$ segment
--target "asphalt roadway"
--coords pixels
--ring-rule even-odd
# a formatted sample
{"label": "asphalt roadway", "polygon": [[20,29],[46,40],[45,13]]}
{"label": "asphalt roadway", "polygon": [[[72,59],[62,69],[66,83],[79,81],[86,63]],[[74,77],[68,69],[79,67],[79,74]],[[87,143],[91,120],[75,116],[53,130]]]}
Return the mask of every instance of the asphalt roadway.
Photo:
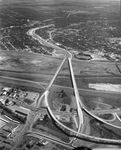
{"label": "asphalt roadway", "polygon": [[[75,134],[76,137],[81,136],[85,138],[86,138],[86,136],[86,135],[81,134],[80,131],[83,125],[83,113],[82,108],[84,108],[83,104],[83,100],[81,98],[79,94],[80,92],[80,90],[84,92],[89,92],[94,94],[98,93],[99,95],[100,91],[93,90],[87,89],[78,89],[76,81],[72,64],[72,54],[64,49],[61,48],[53,44],[48,42],[40,37],[36,34],[35,35],[35,31],[39,29],[39,28],[35,28],[28,31],[28,35],[32,36],[34,39],[39,41],[41,45],[42,44],[51,47],[54,49],[56,49],[57,53],[62,54],[63,54],[64,57],[61,63],[53,77],[49,79],[48,82],[44,83],[43,83],[36,81],[30,80],[33,78],[27,78],[28,75],[26,73],[26,78],[25,80],[23,76],[20,76],[23,78],[16,78],[14,72],[14,77],[12,77],[12,72],[10,76],[6,74],[2,75],[2,72],[0,72],[0,79],[2,82],[6,82],[8,81],[12,83],[10,84],[15,84],[19,83],[24,86],[25,85],[29,87],[35,87],[40,89],[40,88],[44,90],[44,93],[41,95],[40,102],[44,96],[47,108],[52,118],[62,127],[66,129],[67,129]],[[49,106],[48,102],[48,98],[50,90],[51,88],[53,91],[53,86],[54,82],[63,66],[63,65],[67,59],[69,66],[68,65],[70,72],[73,85],[73,88],[71,88],[63,87],[64,90],[66,88],[67,90],[70,89],[74,92],[76,100],[78,116],[79,116],[78,129],[78,131],[75,131],[67,127],[58,121],[55,117],[52,111]],[[23,129],[23,134],[21,135],[21,139],[23,135],[25,130],[28,128],[29,124],[33,122],[34,117],[33,116],[31,120],[26,126],[24,131]],[[101,139],[100,138],[96,138],[89,136],[87,136],[87,138],[93,139],[97,141]],[[104,94],[110,93],[112,92],[101,92]],[[19,141],[18,141],[13,149],[15,149]],[[102,139],[102,141],[106,142],[106,139]],[[71,142],[75,141],[75,137]],[[57,88],[61,87],[56,85]],[[49,27],[50,25],[48,26],[43,26],[45,27]],[[120,92],[116,94],[121,94]],[[119,142],[121,141],[117,141],[115,142]],[[113,140],[109,140],[112,141],[113,143]],[[39,27],[41,28],[43,27]],[[44,85],[46,86],[43,86]]]}

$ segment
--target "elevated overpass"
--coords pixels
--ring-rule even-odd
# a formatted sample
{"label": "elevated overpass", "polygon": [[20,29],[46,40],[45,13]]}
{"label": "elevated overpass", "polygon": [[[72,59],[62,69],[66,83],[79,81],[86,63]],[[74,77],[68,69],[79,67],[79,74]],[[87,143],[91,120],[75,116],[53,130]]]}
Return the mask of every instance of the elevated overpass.
{"label": "elevated overpass", "polygon": [[[116,126],[112,126],[111,124],[106,122],[102,119],[96,116],[86,109],[82,102],[82,100],[80,98],[76,82],[73,69],[72,62],[72,54],[64,49],[61,48],[53,44],[48,42],[37,35],[36,36],[35,31],[39,28],[36,28],[36,30],[34,29],[28,32],[28,34],[32,36],[33,38],[37,40],[42,44],[47,45],[55,49],[57,49],[63,53],[64,54],[64,58],[62,62],[57,70],[50,83],[46,89],[43,95],[45,99],[46,106],[50,115],[59,127],[64,130],[66,129],[67,131],[72,132],[74,137],[83,139],[89,141],[98,143],[109,144],[120,144],[121,146],[121,140],[117,140],[101,138],[88,135],[87,135],[80,133],[80,130],[83,125],[83,111],[84,111],[90,116],[101,122],[106,124],[115,128],[117,128]],[[69,64],[70,71],[73,84],[75,97],[76,98],[77,110],[79,119],[78,130],[79,131],[76,131],[72,129],[69,128],[63,124],[58,120],[57,119],[50,108],[48,101],[49,93],[52,86],[57,76],[62,68],[65,61],[66,60],[67,60]]]}

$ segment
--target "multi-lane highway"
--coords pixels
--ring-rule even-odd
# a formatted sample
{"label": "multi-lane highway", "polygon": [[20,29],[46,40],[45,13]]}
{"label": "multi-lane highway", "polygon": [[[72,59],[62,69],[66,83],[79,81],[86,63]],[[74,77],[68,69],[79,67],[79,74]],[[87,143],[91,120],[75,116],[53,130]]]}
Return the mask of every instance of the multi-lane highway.
{"label": "multi-lane highway", "polygon": [[[35,33],[35,31],[41,28],[44,28],[52,26],[53,25],[47,25],[47,26],[35,28],[28,31],[27,33],[28,35],[33,37],[35,40],[39,41],[39,43],[45,46],[47,46],[51,47],[55,50],[56,50],[58,58],[60,56],[62,57],[63,55],[63,59],[61,63],[53,77],[49,84],[42,95],[41,96],[38,102],[38,109],[39,107],[41,102],[43,98],[44,98],[46,106],[49,112],[49,113],[56,123],[60,128],[65,129],[72,133],[73,133],[74,137],[71,141],[70,144],[73,144],[73,139],[75,143],[75,137],[80,137],[86,140],[87,140],[95,142],[100,142],[108,144],[121,144],[121,140],[104,139],[102,138],[95,137],[88,135],[83,134],[81,133],[81,129],[83,129],[84,120],[83,117],[83,111],[87,112],[87,113],[98,120],[104,122],[102,123],[106,123],[106,122],[102,120],[98,117],[97,117],[86,109],[83,105],[82,101],[79,95],[79,92],[77,86],[73,69],[72,62],[73,58],[71,53],[62,48],[61,48],[56,45],[45,40]],[[68,65],[70,72],[71,78],[72,80],[74,93],[76,101],[77,108],[77,112],[79,120],[78,123],[78,129],[76,131],[66,126],[62,123],[55,117],[54,113],[50,108],[49,104],[48,99],[50,92],[51,89],[55,80],[56,80],[59,73],[63,66],[66,61],[68,61]],[[38,84],[37,82],[36,84]],[[108,125],[110,125],[109,123]]]}
{"label": "multi-lane highway", "polygon": [[[46,41],[40,37],[34,32],[40,28],[34,28],[34,29],[28,31],[27,34],[32,36],[32,37],[37,40],[42,44],[46,44],[44,45],[49,46],[53,48],[54,49],[55,49],[60,53],[64,54],[65,57],[64,58],[61,64],[58,68],[50,83],[45,91],[45,96],[46,94],[45,98],[46,97],[49,95],[49,91],[58,75],[60,71],[63,66],[63,63],[64,65],[66,59],[67,59],[69,66],[71,76],[74,88],[74,92],[76,100],[77,108],[78,116],[79,120],[78,123],[79,121],[78,126],[78,130],[76,134],[77,137],[79,133],[81,129],[81,128],[83,125],[83,114],[81,108],[80,110],[80,106],[79,101],[81,101],[80,98],[76,82],[73,69],[72,64],[72,56],[73,58],[72,54],[64,49],[61,48],[53,44]],[[46,100],[47,100],[46,102],[48,105],[48,99],[47,101],[48,97]],[[45,26],[45,27],[49,27],[50,25],[49,26]],[[39,27],[41,28],[43,27]],[[49,108],[49,105],[48,106]]]}
{"label": "multi-lane highway", "polygon": [[[77,137],[80,136],[85,139],[87,138],[89,140],[97,142],[111,143],[115,144],[119,143],[117,144],[121,143],[121,140],[118,140],[104,139],[91,136],[85,135],[81,133],[80,132],[81,127],[83,127],[83,112],[82,110],[86,111],[87,113],[98,120],[104,122],[102,123],[107,123],[103,120],[102,120],[98,117],[89,112],[83,105],[82,100],[80,98],[76,82],[73,69],[72,62],[72,54],[64,49],[59,47],[58,46],[48,42],[35,33],[35,31],[39,29],[39,28],[36,28],[32,29],[28,31],[28,35],[32,36],[33,38],[37,40],[42,44],[46,46],[48,46],[53,47],[51,48],[58,50],[56,51],[62,54],[63,54],[64,58],[63,62],[67,59],[67,60],[69,64],[70,72],[73,84],[75,96],[76,100],[78,116],[79,118],[78,131],[75,131],[69,128],[58,121],[55,117],[49,106],[48,100],[49,92],[49,91],[53,84],[55,80],[58,75],[60,70],[63,66],[63,63],[61,64],[58,69],[54,76],[49,85],[45,91],[44,96],[45,96],[45,100],[48,110],[50,114],[57,123],[57,124],[63,128],[64,128],[75,134]],[[44,28],[45,27],[40,27],[40,28]],[[46,27],[48,26],[44,26]],[[109,123],[108,125],[110,125]],[[65,58],[66,56],[66,59]]]}

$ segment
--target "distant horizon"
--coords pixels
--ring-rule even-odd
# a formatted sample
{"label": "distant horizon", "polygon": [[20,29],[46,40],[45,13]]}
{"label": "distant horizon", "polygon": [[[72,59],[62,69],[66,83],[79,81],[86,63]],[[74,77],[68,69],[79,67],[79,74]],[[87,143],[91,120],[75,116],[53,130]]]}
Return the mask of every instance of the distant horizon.
{"label": "distant horizon", "polygon": [[53,4],[53,2],[57,3],[58,2],[62,3],[63,2],[81,2],[79,3],[84,2],[120,2],[120,0],[10,0],[12,1],[8,0],[0,0],[0,2],[28,2],[26,1],[31,2],[52,2]]}

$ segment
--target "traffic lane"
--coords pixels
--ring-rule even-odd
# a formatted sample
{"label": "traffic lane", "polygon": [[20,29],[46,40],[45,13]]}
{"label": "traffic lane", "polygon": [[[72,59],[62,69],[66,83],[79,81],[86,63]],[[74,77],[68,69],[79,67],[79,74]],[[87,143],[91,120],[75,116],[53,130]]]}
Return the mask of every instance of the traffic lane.
{"label": "traffic lane", "polygon": [[44,83],[46,84],[42,83],[40,85],[40,83],[32,81],[29,81],[20,79],[5,77],[0,77],[0,81],[2,85],[9,86],[15,86],[20,87],[18,86],[23,87],[24,87],[28,89],[30,89],[37,92],[43,92],[47,86],[49,84]]}
{"label": "traffic lane", "polygon": [[[108,76],[104,77],[103,76],[101,77],[96,77],[96,76],[94,77],[90,76],[92,77],[88,77],[82,76],[83,77],[76,76],[76,81],[78,88],[86,89],[90,89],[89,86],[90,83],[94,84],[97,83],[114,84],[121,84],[121,78],[120,76],[106,77]],[[49,84],[53,77],[53,74],[36,74],[22,73],[14,72],[4,71],[0,71],[0,76],[6,77],[10,77],[15,78],[27,80],[39,82],[43,82]],[[55,85],[57,85],[69,87],[73,87],[72,81],[70,77],[70,75],[63,75],[63,76],[59,73],[54,82]]]}
{"label": "traffic lane", "polygon": [[2,76],[4,77],[8,77],[21,79],[31,81],[42,82],[49,83],[51,80],[53,76],[52,74],[48,75],[44,74],[37,74],[23,73],[18,72],[6,71],[1,71],[0,69],[0,75],[2,78]]}

